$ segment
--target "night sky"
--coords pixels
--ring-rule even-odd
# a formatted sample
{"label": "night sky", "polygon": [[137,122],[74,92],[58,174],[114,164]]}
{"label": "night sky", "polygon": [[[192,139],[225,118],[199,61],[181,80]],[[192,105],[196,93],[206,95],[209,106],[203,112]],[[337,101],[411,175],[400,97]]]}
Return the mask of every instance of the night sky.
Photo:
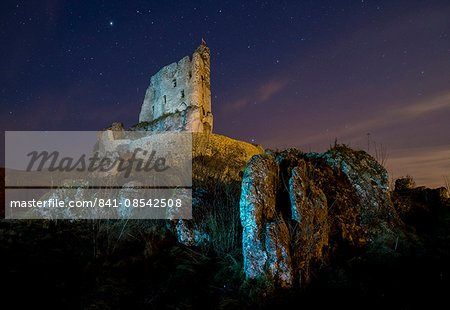
{"label": "night sky", "polygon": [[375,145],[388,151],[387,167],[392,177],[411,174],[418,185],[443,186],[443,175],[450,176],[450,1],[356,1],[198,1],[1,1],[0,9],[1,126],[3,130],[99,130],[117,121],[129,126],[137,124],[140,108],[151,76],[164,66],[193,53],[203,37],[211,51],[211,86],[215,133],[273,148],[295,147],[305,151],[324,151],[336,141],[374,154]]}

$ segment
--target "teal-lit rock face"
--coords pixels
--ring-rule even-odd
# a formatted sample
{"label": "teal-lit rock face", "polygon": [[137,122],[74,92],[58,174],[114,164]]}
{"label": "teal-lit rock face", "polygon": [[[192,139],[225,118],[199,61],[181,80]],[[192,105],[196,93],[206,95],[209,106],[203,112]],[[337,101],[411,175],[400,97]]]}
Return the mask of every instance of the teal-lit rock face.
{"label": "teal-lit rock face", "polygon": [[247,278],[256,278],[264,275],[267,269],[271,276],[284,284],[290,285],[292,281],[289,250],[289,235],[287,227],[282,218],[276,216],[276,196],[279,185],[279,168],[273,156],[267,155],[256,155],[251,158],[246,167],[243,178],[241,191],[240,206],[240,217],[243,228],[243,240],[244,270]]}

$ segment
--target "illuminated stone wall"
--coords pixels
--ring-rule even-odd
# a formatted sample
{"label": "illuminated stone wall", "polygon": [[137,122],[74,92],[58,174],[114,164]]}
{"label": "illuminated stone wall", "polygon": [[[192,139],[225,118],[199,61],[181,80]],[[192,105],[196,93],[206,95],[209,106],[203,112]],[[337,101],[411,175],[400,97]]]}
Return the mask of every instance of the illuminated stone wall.
{"label": "illuminated stone wall", "polygon": [[[143,102],[139,118],[139,123],[158,123],[158,126],[152,126],[152,131],[181,131],[204,132],[212,132],[213,120],[211,109],[210,72],[210,51],[208,47],[200,45],[195,51],[192,57],[186,56],[178,62],[164,67],[156,74],[152,77]],[[173,126],[172,122],[166,121],[172,117],[177,118],[177,125]],[[163,119],[167,119],[163,122],[159,122]]]}

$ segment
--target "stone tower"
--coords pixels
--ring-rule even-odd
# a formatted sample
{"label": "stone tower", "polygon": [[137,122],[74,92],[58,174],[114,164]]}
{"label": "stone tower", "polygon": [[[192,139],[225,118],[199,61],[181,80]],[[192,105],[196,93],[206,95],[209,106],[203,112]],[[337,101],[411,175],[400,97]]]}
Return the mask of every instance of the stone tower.
{"label": "stone tower", "polygon": [[139,122],[149,126],[149,130],[156,131],[180,131],[203,132],[212,132],[213,120],[211,109],[210,72],[210,51],[208,47],[200,45],[195,51],[192,57],[186,56],[177,63],[173,63],[164,67],[152,77],[144,99],[139,117]]}

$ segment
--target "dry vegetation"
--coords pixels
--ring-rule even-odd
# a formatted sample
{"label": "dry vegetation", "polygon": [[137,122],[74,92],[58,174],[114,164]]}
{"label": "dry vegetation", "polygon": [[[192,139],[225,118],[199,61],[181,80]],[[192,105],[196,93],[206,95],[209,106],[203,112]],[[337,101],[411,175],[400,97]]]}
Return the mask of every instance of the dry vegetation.
{"label": "dry vegetation", "polygon": [[[403,222],[395,227],[396,238],[383,241],[383,234],[371,244],[365,243],[359,222],[359,216],[355,209],[355,198],[348,180],[320,160],[311,160],[309,175],[322,189],[328,202],[328,217],[317,216],[316,210],[302,216],[312,219],[302,226],[288,225],[291,235],[299,236],[292,247],[304,249],[295,256],[304,278],[310,281],[308,287],[297,283],[292,290],[270,289],[271,279],[245,280],[242,269],[241,229],[239,217],[240,183],[218,178],[216,173],[194,181],[194,199],[198,200],[194,213],[193,225],[210,236],[210,241],[192,248],[180,245],[164,220],[31,221],[0,221],[0,256],[5,267],[2,278],[9,288],[4,292],[16,300],[17,305],[29,303],[35,306],[42,300],[63,308],[112,309],[128,308],[149,309],[202,308],[215,309],[266,309],[301,304],[307,306],[361,308],[397,307],[410,308],[427,298],[437,302],[446,296],[449,284],[450,237],[450,207],[448,202],[436,200],[431,192],[397,188],[392,194],[394,205]],[[308,233],[321,231],[318,226],[327,227],[328,235],[326,243],[322,234]],[[26,298],[20,298],[24,290],[17,290],[25,284],[29,288],[41,288],[27,291]],[[289,197],[280,195],[278,203],[289,202]],[[203,173],[209,170],[203,167]],[[42,296],[42,287],[46,296]]]}

